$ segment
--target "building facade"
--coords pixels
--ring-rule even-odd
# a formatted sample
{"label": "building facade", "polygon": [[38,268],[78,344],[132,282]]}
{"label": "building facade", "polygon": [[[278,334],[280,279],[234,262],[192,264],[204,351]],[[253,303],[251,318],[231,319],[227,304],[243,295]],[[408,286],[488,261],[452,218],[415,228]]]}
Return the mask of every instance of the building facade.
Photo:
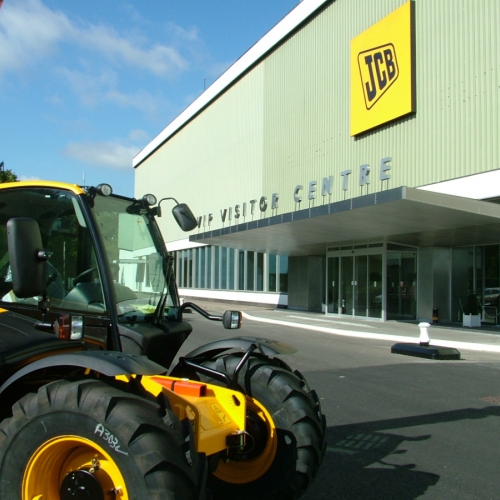
{"label": "building facade", "polygon": [[500,106],[500,36],[495,21],[500,18],[500,3],[495,0],[413,0],[303,0],[134,158],[137,197],[151,191],[160,198],[171,195],[188,203],[200,222],[188,239],[165,217],[159,221],[169,249],[175,252],[178,283],[182,294],[272,304],[302,310],[381,319],[430,319],[438,316],[441,322],[461,321],[468,297],[473,292],[482,304],[482,320],[498,324],[498,294],[500,287],[500,174],[499,118]]}

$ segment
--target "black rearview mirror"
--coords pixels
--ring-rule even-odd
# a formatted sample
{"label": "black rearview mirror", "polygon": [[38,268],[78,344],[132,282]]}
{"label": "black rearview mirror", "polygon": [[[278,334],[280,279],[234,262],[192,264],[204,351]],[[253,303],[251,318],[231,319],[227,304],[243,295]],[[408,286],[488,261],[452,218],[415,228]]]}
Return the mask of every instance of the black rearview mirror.
{"label": "black rearview mirror", "polygon": [[10,264],[12,272],[13,290],[16,296],[20,298],[26,298],[44,294],[45,287],[45,277],[47,256],[43,249],[40,231],[38,224],[34,219],[28,218],[11,218],[7,223],[7,235]]}
{"label": "black rearview mirror", "polygon": [[190,231],[197,227],[198,223],[195,217],[186,203],[181,203],[172,208],[172,213],[177,223],[182,230],[186,232]]}
{"label": "black rearview mirror", "polygon": [[222,319],[223,325],[225,329],[237,329],[241,328],[242,322],[242,313],[239,311],[234,311],[228,310],[224,312]]}

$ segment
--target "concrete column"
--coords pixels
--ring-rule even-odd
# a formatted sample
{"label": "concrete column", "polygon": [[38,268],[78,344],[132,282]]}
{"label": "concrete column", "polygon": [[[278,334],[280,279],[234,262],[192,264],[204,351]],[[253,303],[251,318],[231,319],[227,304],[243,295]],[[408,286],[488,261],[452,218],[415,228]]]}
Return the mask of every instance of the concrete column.
{"label": "concrete column", "polygon": [[326,257],[322,256],[305,256],[303,257],[289,257],[289,264],[288,289],[288,308],[298,310],[318,312],[322,312],[322,305],[325,299],[325,287]]}

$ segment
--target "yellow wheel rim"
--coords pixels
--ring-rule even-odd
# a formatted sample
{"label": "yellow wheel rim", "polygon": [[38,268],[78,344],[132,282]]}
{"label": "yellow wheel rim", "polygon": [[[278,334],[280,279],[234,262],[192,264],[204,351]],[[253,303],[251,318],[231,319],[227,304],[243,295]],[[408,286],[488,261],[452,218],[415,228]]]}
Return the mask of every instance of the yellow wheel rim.
{"label": "yellow wheel rim", "polygon": [[236,484],[243,484],[251,482],[261,477],[271,466],[275,458],[278,446],[276,428],[271,416],[264,406],[254,399],[247,396],[247,411],[252,411],[259,417],[267,428],[268,438],[267,442],[262,452],[256,457],[251,459],[239,461],[231,461],[227,462],[221,459],[216,470],[213,474],[218,478],[226,482]]}
{"label": "yellow wheel rim", "polygon": [[22,500],[51,500],[60,498],[60,487],[67,474],[80,470],[88,471],[94,467],[95,471],[95,477],[103,489],[105,499],[129,500],[127,490],[124,479],[116,463],[105,450],[92,441],[78,436],[68,435],[54,438],[45,442],[35,451],[27,465],[23,480],[23,493]]}

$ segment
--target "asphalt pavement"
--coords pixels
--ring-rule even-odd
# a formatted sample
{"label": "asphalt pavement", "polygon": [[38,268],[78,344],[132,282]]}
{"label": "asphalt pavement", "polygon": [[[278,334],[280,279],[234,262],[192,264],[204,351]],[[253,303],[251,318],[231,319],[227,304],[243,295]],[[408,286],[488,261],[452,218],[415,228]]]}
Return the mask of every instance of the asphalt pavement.
{"label": "asphalt pavement", "polygon": [[393,321],[383,322],[281,309],[258,305],[194,299],[193,301],[211,313],[220,314],[228,309],[244,311],[243,329],[238,332],[224,331],[220,324],[207,321],[197,314],[187,314],[185,319],[193,323],[194,331],[182,348],[186,353],[201,344],[232,335],[245,335],[271,338],[297,348],[297,354],[279,357],[307,378],[308,385],[317,391],[327,423],[327,448],[323,463],[314,482],[302,498],[306,500],[413,500],[424,498],[431,500],[495,500],[499,497],[498,460],[498,426],[500,415],[499,375],[500,329],[487,325],[472,330],[458,325],[433,324],[429,329],[432,345],[455,346],[462,354],[461,360],[440,361],[391,354],[394,342],[419,343],[420,330],[417,322]]}
{"label": "asphalt pavement", "polygon": [[[266,305],[252,304],[184,297],[184,301],[192,301],[212,313],[221,313],[228,309],[241,310],[246,320],[316,331],[336,335],[359,338],[385,340],[408,343],[420,343],[422,332],[418,321],[388,321],[384,322],[371,319],[353,318],[337,315],[299,311],[288,309],[277,309]],[[438,322],[430,324],[427,330],[427,334],[430,340],[429,345],[434,346],[450,347],[459,350],[468,350],[492,352],[500,352],[500,326],[484,325],[478,328],[468,328],[458,324],[443,324]]]}

